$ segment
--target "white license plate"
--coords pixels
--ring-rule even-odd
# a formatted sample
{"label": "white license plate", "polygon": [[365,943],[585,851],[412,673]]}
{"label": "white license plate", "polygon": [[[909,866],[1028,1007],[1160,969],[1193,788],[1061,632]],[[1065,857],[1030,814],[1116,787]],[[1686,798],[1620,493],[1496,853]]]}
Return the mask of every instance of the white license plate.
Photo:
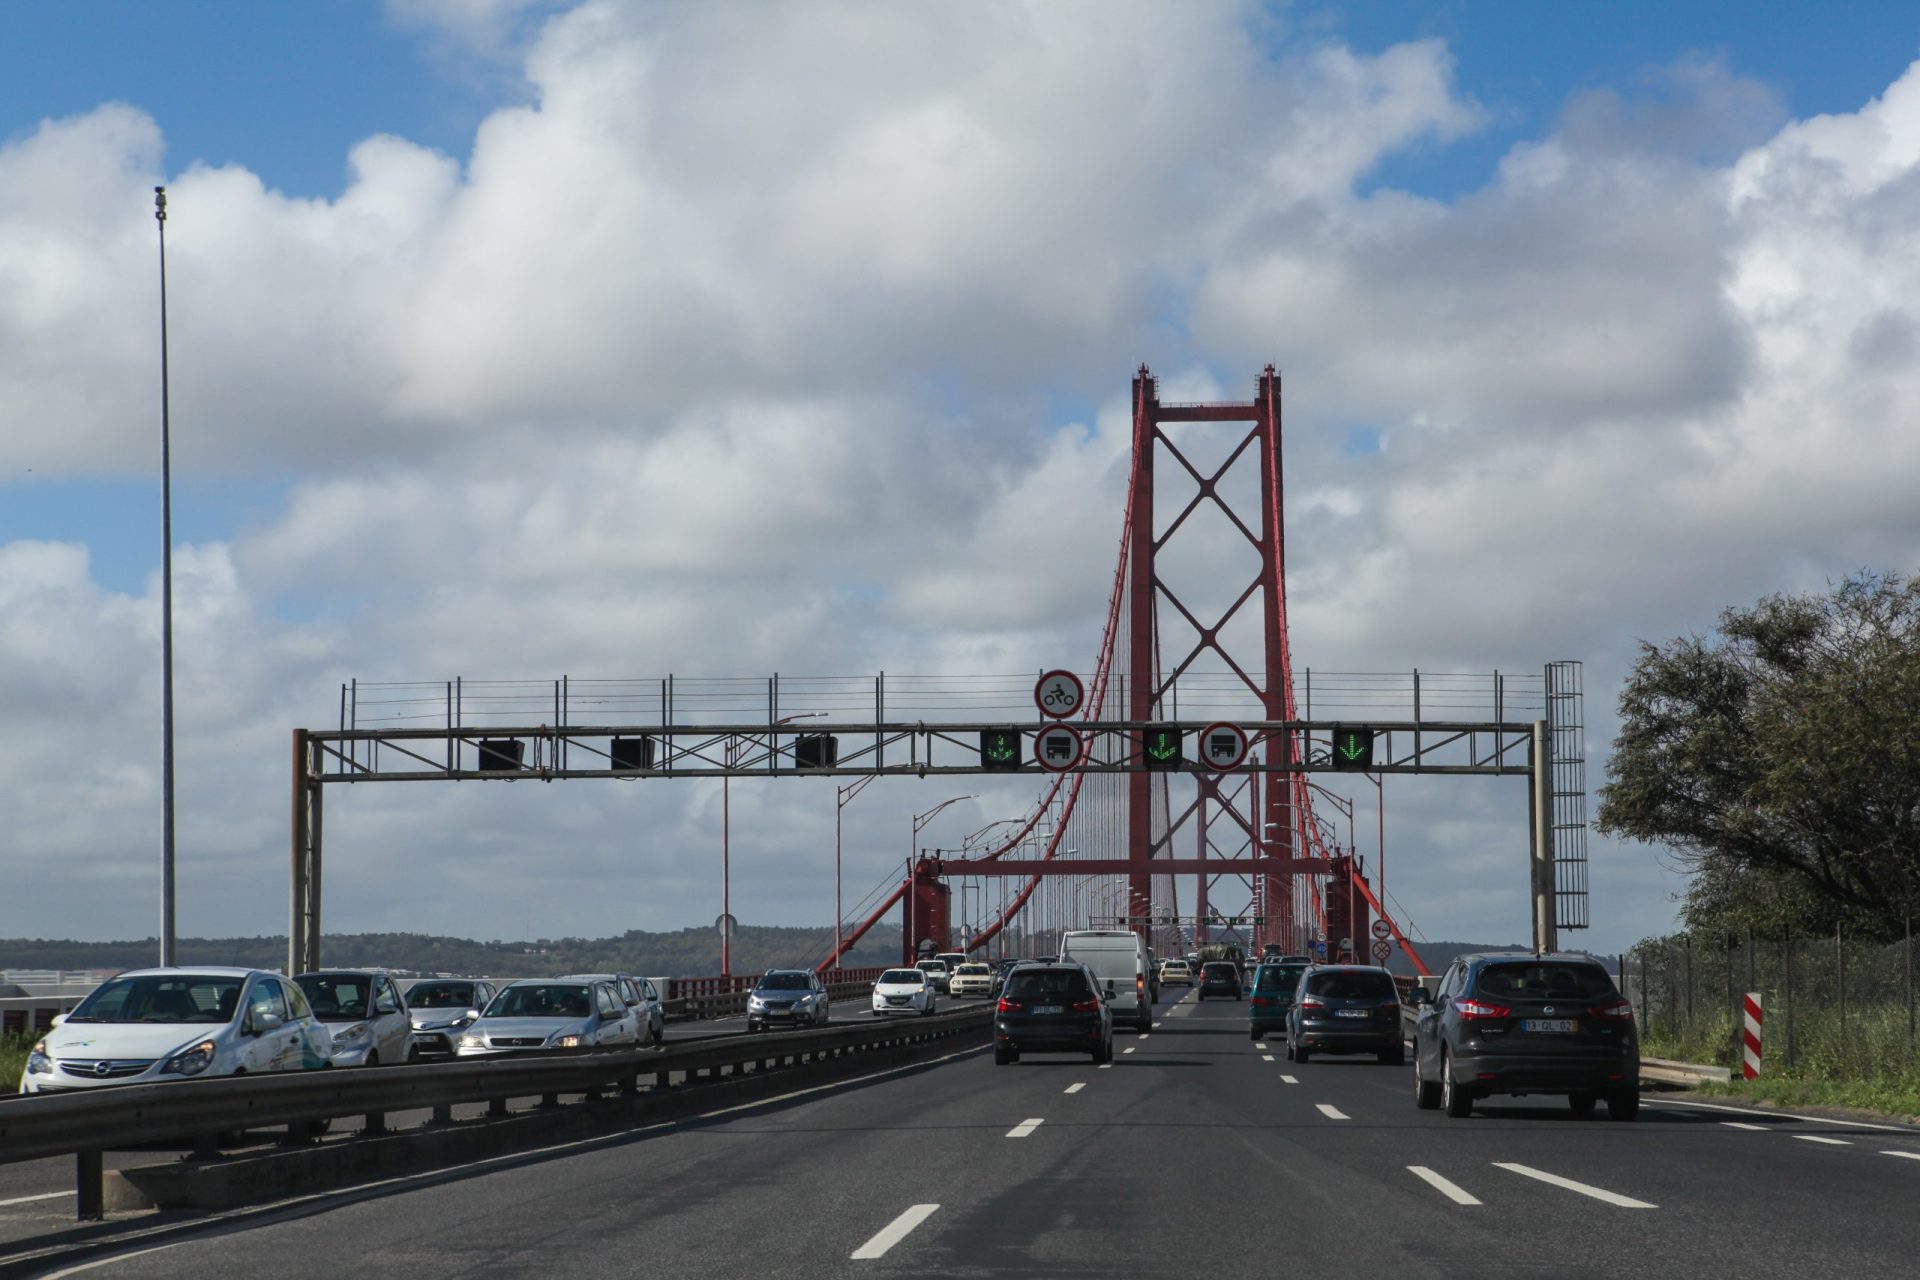
{"label": "white license plate", "polygon": [[1521,1029],[1525,1032],[1561,1034],[1569,1034],[1576,1031],[1578,1024],[1576,1020],[1568,1019],[1523,1019]]}
{"label": "white license plate", "polygon": [[1366,1009],[1342,1009],[1337,1011],[1337,1016],[1347,1018],[1365,1018],[1371,1015],[1371,1011]]}
{"label": "white license plate", "polygon": [[1041,1006],[1035,1006],[1032,1011],[1035,1015],[1056,1014],[1063,1012],[1063,1007],[1056,1005],[1045,1005]]}

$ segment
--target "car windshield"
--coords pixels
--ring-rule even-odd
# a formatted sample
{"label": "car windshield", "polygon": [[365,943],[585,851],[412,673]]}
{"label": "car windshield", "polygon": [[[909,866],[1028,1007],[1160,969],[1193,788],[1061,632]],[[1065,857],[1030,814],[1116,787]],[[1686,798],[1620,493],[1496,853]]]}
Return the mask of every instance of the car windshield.
{"label": "car windshield", "polygon": [[1306,966],[1290,966],[1270,965],[1261,967],[1258,972],[1256,990],[1263,992],[1290,991],[1296,986],[1300,975]]}
{"label": "car windshield", "polygon": [[981,963],[969,963],[960,966],[956,973],[967,975],[985,975],[990,973],[990,967]]}
{"label": "car windshield", "polygon": [[470,1008],[475,998],[474,984],[463,982],[418,982],[408,990],[406,997],[409,1007],[414,1009],[429,1008]]}
{"label": "car windshield", "polygon": [[1589,964],[1524,962],[1489,965],[1481,971],[1476,987],[1477,994],[1510,999],[1552,999],[1583,1000],[1605,998],[1613,993],[1613,982],[1601,967]]}
{"label": "car windshield", "polygon": [[799,973],[771,973],[762,977],[757,985],[759,990],[805,990],[811,986],[806,975]]}
{"label": "car windshield", "polygon": [[1340,971],[1334,970],[1310,974],[1307,979],[1307,991],[1314,995],[1336,999],[1378,999],[1397,998],[1397,990],[1390,976],[1383,972],[1367,970]]}
{"label": "car windshield", "polygon": [[235,976],[189,975],[150,975],[110,979],[97,988],[67,1017],[66,1022],[123,1023],[192,1023],[223,1024],[232,1020],[245,979]]}
{"label": "car windshield", "polygon": [[1032,1000],[1085,998],[1091,994],[1085,977],[1081,972],[1073,970],[1037,970],[1033,971],[1017,971],[1009,976],[1006,990],[1007,996]]}
{"label": "car windshield", "polygon": [[919,962],[917,968],[923,972],[946,972],[946,967],[944,962],[933,960]]}
{"label": "car windshield", "polygon": [[372,981],[364,975],[330,974],[307,974],[296,978],[297,985],[306,993],[315,1015],[323,1021],[348,1021],[367,1018]]}
{"label": "car windshield", "polygon": [[589,1016],[593,1008],[590,990],[586,985],[542,983],[508,987],[498,994],[485,1011],[487,1018],[513,1017],[526,1018],[583,1018]]}
{"label": "car windshield", "polygon": [[898,969],[884,972],[879,980],[881,984],[892,985],[925,986],[925,975],[919,969]]}

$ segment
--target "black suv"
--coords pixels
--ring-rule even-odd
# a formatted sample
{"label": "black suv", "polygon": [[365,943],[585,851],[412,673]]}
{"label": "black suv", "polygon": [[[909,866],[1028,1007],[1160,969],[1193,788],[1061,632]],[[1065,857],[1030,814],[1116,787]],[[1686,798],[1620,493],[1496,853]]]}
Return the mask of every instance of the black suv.
{"label": "black suv", "polygon": [[1375,1053],[1381,1063],[1405,1063],[1400,998],[1390,971],[1378,966],[1338,965],[1313,965],[1302,972],[1288,1016],[1288,1059],[1301,1063],[1308,1062],[1312,1053]]}
{"label": "black suv", "polygon": [[1230,961],[1208,961],[1202,966],[1197,999],[1203,1001],[1210,996],[1224,996],[1236,1000],[1242,999],[1241,973],[1238,965]]}
{"label": "black suv", "polygon": [[1463,956],[1451,965],[1432,998],[1417,990],[1414,1077],[1415,1103],[1424,1110],[1443,1106],[1451,1117],[1468,1117],[1476,1100],[1492,1095],[1565,1094],[1575,1116],[1589,1116],[1603,1097],[1611,1120],[1633,1120],[1639,1108],[1639,1052],[1633,1012],[1602,963],[1583,955],[1504,953]]}
{"label": "black suv", "polygon": [[1107,1000],[1096,990],[1091,974],[1083,965],[1070,961],[1062,963],[1024,963],[1009,971],[996,1008],[994,1027],[995,1063],[1003,1066],[1017,1061],[1024,1051],[1087,1052],[1097,1064],[1112,1060],[1112,1020]]}

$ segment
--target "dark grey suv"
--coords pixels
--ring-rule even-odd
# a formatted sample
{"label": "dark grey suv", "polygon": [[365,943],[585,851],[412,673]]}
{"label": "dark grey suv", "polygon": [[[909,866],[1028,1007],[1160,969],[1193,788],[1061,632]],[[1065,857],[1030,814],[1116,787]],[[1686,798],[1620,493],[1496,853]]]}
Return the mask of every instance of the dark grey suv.
{"label": "dark grey suv", "polygon": [[1416,1104],[1425,1110],[1444,1106],[1449,1116],[1468,1117],[1476,1100],[1493,1095],[1565,1094],[1576,1117],[1592,1115],[1599,1100],[1605,1099],[1611,1120],[1632,1120],[1638,1112],[1639,1049],[1632,1010],[1601,963],[1583,955],[1508,953],[1466,956],[1454,961],[1431,999],[1421,990],[1412,997],[1416,1012],[1414,1083]]}
{"label": "dark grey suv", "polygon": [[1378,966],[1314,965],[1302,971],[1287,1019],[1289,1060],[1305,1064],[1313,1053],[1374,1053],[1382,1063],[1404,1063],[1404,1050],[1401,1007],[1397,986],[1388,970]]}

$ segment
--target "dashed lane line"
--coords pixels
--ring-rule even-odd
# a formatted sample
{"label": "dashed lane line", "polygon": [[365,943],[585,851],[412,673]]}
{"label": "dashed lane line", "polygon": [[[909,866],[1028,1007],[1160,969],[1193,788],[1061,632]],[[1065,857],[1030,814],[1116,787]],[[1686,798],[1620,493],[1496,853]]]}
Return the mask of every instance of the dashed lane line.
{"label": "dashed lane line", "polygon": [[1760,1113],[1748,1108],[1697,1102],[1672,1102],[1648,1099],[1644,1104],[1655,1107],[1670,1107],[1682,1109],[1702,1109],[1742,1115],[1757,1116],[1763,1115],[1770,1119],[1790,1119],[1825,1125],[1858,1128],[1920,1136],[1920,1131],[1914,1127],[1781,1112]]}
{"label": "dashed lane line", "polygon": [[1796,1134],[1791,1136],[1798,1140],[1827,1145],[1853,1145],[1849,1141],[1817,1135]]}
{"label": "dashed lane line", "polygon": [[1409,1171],[1433,1187],[1458,1205],[1467,1206],[1482,1205],[1481,1201],[1448,1179],[1425,1166],[1407,1166]]}
{"label": "dashed lane line", "polygon": [[1893,1151],[1892,1150],[1879,1152],[1884,1155],[1915,1160],[1920,1160],[1920,1153],[1908,1151]]}
{"label": "dashed lane line", "polygon": [[851,1254],[851,1260],[870,1260],[880,1258],[940,1208],[939,1204],[918,1204],[907,1209],[884,1228]]}
{"label": "dashed lane line", "polygon": [[1009,1138],[1024,1138],[1036,1130],[1044,1121],[1040,1118],[1032,1118],[1023,1121],[1008,1132],[1005,1136]]}
{"label": "dashed lane line", "polygon": [[1137,1038],[1139,1040],[1144,1041],[1149,1038],[1149,1033],[1141,1033]]}
{"label": "dashed lane line", "polygon": [[1338,1120],[1345,1120],[1350,1118],[1332,1104],[1316,1104],[1317,1109],[1329,1119]]}
{"label": "dashed lane line", "polygon": [[1112,1065],[1111,1063],[1104,1063],[1106,1064],[1101,1064],[1096,1068],[1102,1070],[1111,1069]]}
{"label": "dashed lane line", "polygon": [[1266,1062],[1273,1062],[1277,1059],[1271,1053],[1262,1055],[1262,1060]]}
{"label": "dashed lane line", "polygon": [[0,1200],[0,1207],[22,1204],[61,1198],[77,1194],[73,1189],[53,1192],[29,1195],[8,1199]]}
{"label": "dashed lane line", "polygon": [[1740,1122],[1724,1121],[1720,1122],[1723,1126],[1747,1131],[1766,1132],[1771,1131],[1769,1126]]}
{"label": "dashed lane line", "polygon": [[1523,1176],[1584,1195],[1618,1207],[1637,1209],[1655,1209],[1656,1205],[1516,1163],[1494,1162],[1495,1166]]}
{"label": "dashed lane line", "polygon": [[1280,1077],[1284,1083],[1290,1085],[1297,1085],[1299,1082],[1296,1076],[1288,1074],[1284,1074]]}
{"label": "dashed lane line", "polygon": [[1070,1094],[1074,1094],[1082,1090],[1086,1087],[1084,1082],[1077,1082],[1066,1087],[1063,1093]]}
{"label": "dashed lane line", "polygon": [[1133,1054],[1135,1051],[1135,1047],[1130,1046],[1122,1050],[1123,1054]]}

